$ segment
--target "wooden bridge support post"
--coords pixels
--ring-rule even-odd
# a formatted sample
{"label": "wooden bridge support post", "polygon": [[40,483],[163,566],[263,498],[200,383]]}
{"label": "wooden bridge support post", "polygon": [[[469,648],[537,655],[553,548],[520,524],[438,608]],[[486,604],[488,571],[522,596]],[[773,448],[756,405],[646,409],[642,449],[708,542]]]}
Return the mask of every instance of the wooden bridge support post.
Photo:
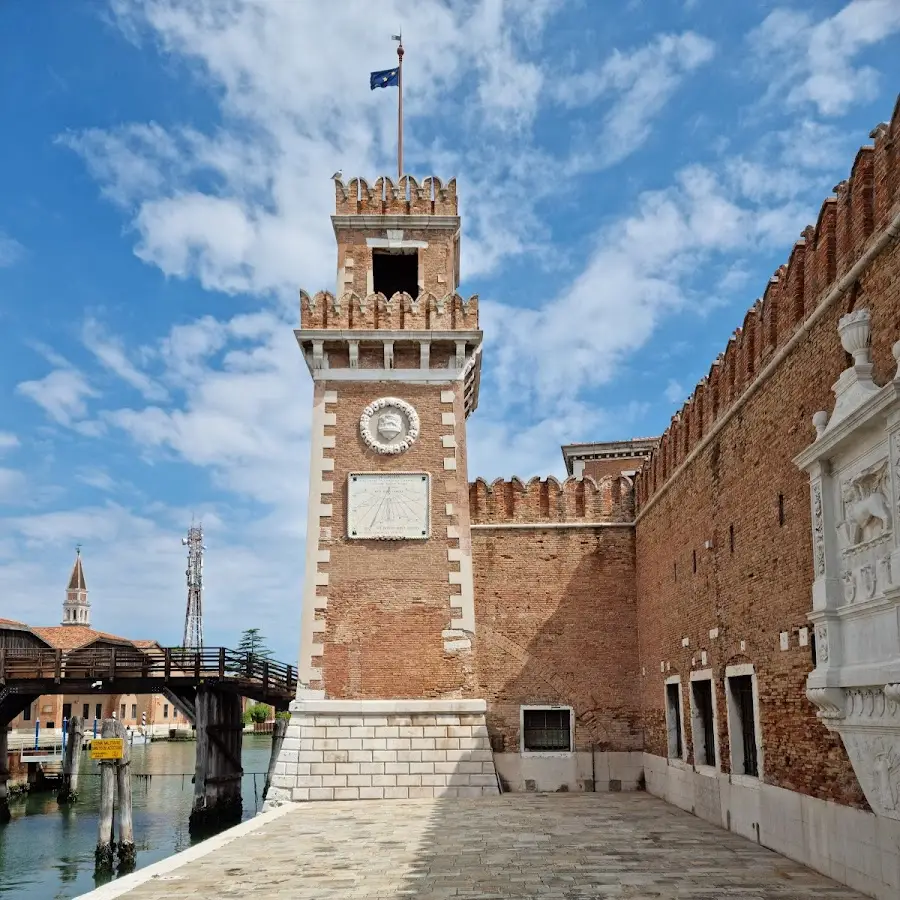
{"label": "wooden bridge support post", "polygon": [[8,783],[9,775],[8,752],[8,738],[7,723],[0,723],[0,824],[9,822],[11,817],[8,801]]}
{"label": "wooden bridge support post", "polygon": [[83,738],[84,722],[80,717],[74,715],[69,719],[66,749],[63,764],[63,773],[62,784],[56,800],[61,804],[73,803],[77,801],[77,790]]}
{"label": "wooden bridge support post", "polygon": [[[102,760],[100,764],[101,775],[98,841],[95,850],[95,872],[112,872],[114,857],[113,828],[116,781],[115,760]],[[117,738],[116,728],[117,720],[105,719],[102,724],[101,739]]]}
{"label": "wooden bridge support post", "polygon": [[285,737],[289,720],[276,718],[273,728],[272,735],[272,744],[271,753],[263,794],[263,800],[265,800],[274,775],[278,759]]}
{"label": "wooden bridge support post", "polygon": [[195,722],[197,735],[194,802],[188,829],[193,836],[239,823],[242,817],[241,779],[243,772],[241,763],[242,723],[240,698],[235,694],[217,690],[202,684],[196,691]]}
{"label": "wooden bridge support post", "polygon": [[124,724],[117,720],[116,725],[117,736],[123,738],[123,756],[116,764],[119,815],[118,870],[119,874],[133,870],[136,863],[136,851],[133,832],[131,774],[130,763],[131,747]]}

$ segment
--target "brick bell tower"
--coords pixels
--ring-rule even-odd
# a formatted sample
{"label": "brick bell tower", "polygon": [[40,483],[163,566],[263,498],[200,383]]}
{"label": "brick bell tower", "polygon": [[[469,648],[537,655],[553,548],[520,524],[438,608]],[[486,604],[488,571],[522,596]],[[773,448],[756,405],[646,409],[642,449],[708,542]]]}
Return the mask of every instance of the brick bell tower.
{"label": "brick bell tower", "polygon": [[308,522],[299,668],[300,685],[268,805],[288,801],[482,795],[498,792],[475,666],[475,624],[466,452],[466,418],[477,406],[482,338],[476,295],[466,301],[457,294],[461,237],[455,183],[404,176],[397,185],[383,176],[371,188],[363,179],[335,180],[336,212],[332,220],[338,248],[336,293],[301,294],[301,327],[295,333],[314,382]]}

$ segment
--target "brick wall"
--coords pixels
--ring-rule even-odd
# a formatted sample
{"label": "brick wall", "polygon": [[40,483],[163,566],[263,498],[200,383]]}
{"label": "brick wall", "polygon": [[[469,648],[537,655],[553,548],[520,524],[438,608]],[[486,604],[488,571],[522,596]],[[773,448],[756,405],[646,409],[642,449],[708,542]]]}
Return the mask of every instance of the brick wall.
{"label": "brick wall", "polygon": [[[459,384],[452,403],[441,402],[448,385],[324,383],[324,390],[336,389],[335,424],[326,426],[326,437],[334,436],[332,516],[322,520],[327,536],[320,540],[320,547],[330,552],[329,560],[318,567],[328,580],[317,587],[317,594],[328,601],[319,615],[325,622],[323,659],[314,658],[314,666],[321,664],[327,697],[361,699],[477,697],[470,652],[444,653],[442,634],[452,621],[450,571],[459,569],[459,563],[449,561],[448,551],[458,547],[459,539],[451,537],[459,522],[459,510],[466,505],[466,480],[464,464],[454,471],[445,469],[444,460],[455,452],[442,446],[442,435],[456,435],[458,445],[464,445],[464,415]],[[347,476],[352,472],[431,472],[431,538],[423,541],[350,540],[345,536]],[[385,394],[397,396],[414,405],[420,419],[421,436],[404,454],[381,456],[366,446],[359,435],[360,413],[370,402]],[[456,425],[444,424],[444,415],[454,411]]]}
{"label": "brick wall", "polygon": [[[810,418],[818,410],[834,408],[831,386],[848,363],[835,330],[839,317],[855,307],[871,309],[876,380],[882,383],[894,373],[890,345],[900,337],[900,251],[895,240],[871,263],[855,285],[843,292],[748,398],[740,400],[780,348],[784,348],[900,209],[900,106],[891,125],[875,129],[875,146],[861,149],[849,178],[823,206],[816,228],[808,229],[728,346],[671,425],[637,479],[638,518],[636,528],[638,620],[642,707],[647,752],[666,755],[663,684],[667,675],[680,673],[684,687],[704,650],[717,683],[721,757],[725,771],[730,766],[723,681],[725,665],[748,661],[758,673],[765,781],[796,791],[857,806],[866,805],[842,746],[815,718],[814,707],[805,699],[805,679],[812,666],[810,648],[799,647],[798,634],[811,607],[812,569],[808,480],[790,461],[815,438]],[[789,632],[789,650],[780,650],[779,634]],[[723,425],[723,415],[739,402],[741,408]],[[685,739],[692,753],[690,727]]]}
{"label": "brick wall", "polygon": [[514,752],[519,749],[519,708],[525,704],[560,704],[574,707],[576,750],[632,750],[641,748],[636,683],[638,673],[633,528],[624,526],[606,528],[473,530],[478,671],[481,693],[488,703],[488,724],[495,750]]}

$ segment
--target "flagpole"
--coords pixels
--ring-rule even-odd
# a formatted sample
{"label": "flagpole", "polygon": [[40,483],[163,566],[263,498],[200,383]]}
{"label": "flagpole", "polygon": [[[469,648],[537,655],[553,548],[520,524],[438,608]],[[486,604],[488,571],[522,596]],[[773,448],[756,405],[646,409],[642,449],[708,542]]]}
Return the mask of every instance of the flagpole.
{"label": "flagpole", "polygon": [[399,61],[398,70],[398,184],[403,175],[403,115],[402,92],[402,66],[404,51],[401,39],[397,49],[397,53]]}

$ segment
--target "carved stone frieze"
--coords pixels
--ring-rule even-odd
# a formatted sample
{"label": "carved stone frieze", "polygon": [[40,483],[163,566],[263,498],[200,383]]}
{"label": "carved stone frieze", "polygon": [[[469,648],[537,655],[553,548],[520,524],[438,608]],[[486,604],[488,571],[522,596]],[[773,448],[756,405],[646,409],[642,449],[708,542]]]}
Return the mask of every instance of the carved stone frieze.
{"label": "carved stone frieze", "polygon": [[868,802],[876,814],[900,820],[900,683],[857,688],[824,687],[807,689],[807,698],[818,707],[818,717],[829,729],[839,733]]}
{"label": "carved stone frieze", "polygon": [[825,544],[821,484],[816,482],[813,486],[813,522],[815,565],[816,578],[825,575]]}

